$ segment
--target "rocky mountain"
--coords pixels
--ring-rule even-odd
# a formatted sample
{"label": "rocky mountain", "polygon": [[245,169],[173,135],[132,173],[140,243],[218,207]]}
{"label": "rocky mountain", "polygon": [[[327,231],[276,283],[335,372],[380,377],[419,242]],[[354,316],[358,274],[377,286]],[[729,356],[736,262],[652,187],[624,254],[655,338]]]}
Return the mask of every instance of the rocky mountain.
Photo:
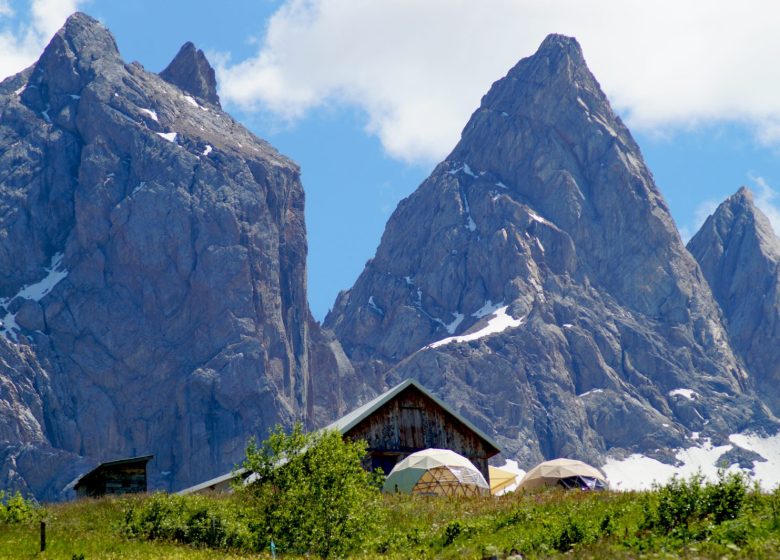
{"label": "rocky mountain", "polygon": [[[26,489],[43,498],[55,499],[74,476],[102,460],[151,453],[156,456],[150,467],[152,487],[178,489],[227,471],[242,457],[247,438],[274,424],[332,416],[340,404],[338,370],[347,365],[337,343],[312,320],[306,300],[306,238],[303,191],[297,166],[221,111],[214,74],[203,54],[188,42],[160,76],[122,60],[112,35],[98,22],[82,13],[70,17],[33,66],[0,84],[0,369],[0,486]],[[315,390],[323,393],[315,405]]]}
{"label": "rocky mountain", "polygon": [[719,206],[689,243],[688,248],[698,262],[724,314],[732,346],[744,361],[755,381],[760,394],[776,415],[780,415],[780,317],[780,240],[776,237],[766,216],[755,206],[752,193],[744,187]]}
{"label": "rocky mountain", "polygon": [[401,202],[389,221],[377,251],[351,289],[341,293],[326,319],[370,389],[413,375],[502,443],[507,454],[529,465],[544,457],[573,456],[591,460],[638,451],[651,455],[693,443],[700,433],[717,441],[744,429],[776,428],[776,419],[755,396],[745,368],[731,348],[721,312],[698,265],[685,248],[638,147],[589,70],[576,39],[551,34],[533,56],[522,60],[490,89],[464,129],[460,142],[413,194]]}

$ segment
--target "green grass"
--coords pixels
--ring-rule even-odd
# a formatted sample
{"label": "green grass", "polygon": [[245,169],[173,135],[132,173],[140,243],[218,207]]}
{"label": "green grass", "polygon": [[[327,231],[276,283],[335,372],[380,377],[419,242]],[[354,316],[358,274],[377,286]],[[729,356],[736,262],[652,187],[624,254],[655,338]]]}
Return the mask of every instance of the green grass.
{"label": "green grass", "polygon": [[[529,558],[780,558],[780,492],[760,494],[725,478],[717,487],[696,481],[683,481],[652,492],[638,493],[548,491],[529,495],[510,495],[499,498],[452,499],[428,497],[384,496],[379,506],[381,525],[359,548],[351,551],[349,558],[426,559],[480,559],[494,555],[502,559],[513,547]],[[0,558],[95,558],[269,558],[270,554],[255,554],[242,550],[215,550],[163,540],[149,540],[144,532],[126,530],[127,511],[147,511],[168,499],[159,495],[82,501],[43,507],[35,513],[46,520],[48,547],[44,554],[39,554],[39,521],[0,524]],[[239,496],[193,498],[186,511],[200,511],[205,507],[226,519],[226,511],[242,512],[231,521],[246,519],[247,506]],[[187,522],[179,508],[176,519],[159,521],[183,527],[177,534],[186,535]]]}
{"label": "green grass", "polygon": [[145,501],[147,497],[109,498],[97,500],[82,500],[71,503],[46,506],[37,513],[46,521],[47,547],[45,553],[40,553],[40,521],[14,524],[0,524],[0,559],[61,559],[72,560],[83,555],[84,559],[220,559],[263,558],[263,555],[234,552],[217,551],[165,542],[125,538],[122,528],[125,510],[129,504]]}

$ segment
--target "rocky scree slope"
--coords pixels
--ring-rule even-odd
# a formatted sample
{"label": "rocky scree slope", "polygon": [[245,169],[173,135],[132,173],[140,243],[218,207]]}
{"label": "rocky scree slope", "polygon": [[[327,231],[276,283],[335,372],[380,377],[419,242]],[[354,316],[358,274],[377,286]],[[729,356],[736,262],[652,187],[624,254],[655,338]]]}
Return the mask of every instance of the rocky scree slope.
{"label": "rocky scree slope", "polygon": [[112,36],[100,23],[81,13],[71,16],[32,67],[0,83],[0,317],[3,321],[0,349],[0,485],[21,487],[47,499],[57,498],[68,481],[99,461],[153,452],[150,487],[181,488],[229,470],[241,457],[249,435],[263,435],[272,424],[334,416],[339,407],[338,368],[347,367],[335,342],[311,319],[306,298],[306,239],[303,192],[297,166],[221,111],[213,71],[200,50],[188,43],[160,76],[122,61]]}
{"label": "rocky scree slope", "polygon": [[719,206],[688,244],[688,248],[697,260],[724,314],[732,346],[745,362],[762,398],[776,415],[780,414],[780,240],[776,237],[766,216],[755,206],[752,193],[744,187]]}
{"label": "rocky scree slope", "polygon": [[673,448],[693,444],[694,431],[722,442],[731,433],[747,429],[775,429],[776,421],[754,395],[744,367],[732,351],[718,306],[697,264],[685,248],[635,141],[617,116],[585,62],[579,44],[572,38],[551,34],[533,56],[522,60],[491,88],[467,124],[456,147],[411,196],[401,202],[389,221],[376,253],[350,290],[340,293],[324,324],[335,331],[343,347],[366,382],[365,392],[413,375],[502,443],[506,452],[528,466],[545,457],[572,456],[595,461],[636,451],[657,456]]}

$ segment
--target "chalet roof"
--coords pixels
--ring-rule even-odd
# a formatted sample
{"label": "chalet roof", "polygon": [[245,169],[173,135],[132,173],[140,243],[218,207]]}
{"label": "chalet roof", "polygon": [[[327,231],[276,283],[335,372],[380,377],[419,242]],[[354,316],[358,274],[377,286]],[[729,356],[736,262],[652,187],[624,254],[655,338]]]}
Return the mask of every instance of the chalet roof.
{"label": "chalet roof", "polygon": [[150,461],[155,455],[146,455],[144,456],[140,456],[120,459],[101,463],[90,471],[81,476],[74,485],[74,488],[78,488],[81,484],[86,482],[89,478],[101,471],[109,467],[117,466],[139,462],[143,462],[144,465]]}
{"label": "chalet roof", "polygon": [[237,478],[242,476],[246,473],[246,469],[240,468],[190,487],[188,487],[176,493],[180,495],[185,495],[199,492],[203,490],[229,482]]}
{"label": "chalet roof", "polygon": [[337,430],[344,435],[380,408],[409,387],[414,387],[454,417],[495,450],[500,453],[500,448],[497,443],[468,420],[456,412],[441,400],[426,389],[414,379],[409,378],[368,402],[330,424],[324,429],[329,430]]}

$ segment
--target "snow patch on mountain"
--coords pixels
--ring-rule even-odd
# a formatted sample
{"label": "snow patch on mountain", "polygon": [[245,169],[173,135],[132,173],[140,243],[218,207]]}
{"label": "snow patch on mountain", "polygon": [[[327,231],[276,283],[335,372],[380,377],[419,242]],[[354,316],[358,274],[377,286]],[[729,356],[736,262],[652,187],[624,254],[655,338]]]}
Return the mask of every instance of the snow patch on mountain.
{"label": "snow patch on mountain", "polygon": [[[652,488],[653,484],[665,484],[675,476],[686,478],[699,473],[708,480],[716,480],[719,471],[732,472],[742,471],[753,480],[757,481],[763,490],[769,491],[780,486],[780,434],[768,437],[747,433],[743,434],[733,434],[728,438],[732,444],[714,446],[709,439],[702,439],[702,445],[677,450],[675,455],[676,465],[667,464],[641,454],[634,454],[622,459],[608,458],[606,463],[601,467],[609,479],[611,488],[619,490],[646,490]],[[759,454],[763,460],[754,461],[751,469],[742,469],[736,464],[726,464],[721,460],[724,454],[732,450],[735,446]]]}
{"label": "snow patch on mountain", "polygon": [[156,134],[166,140],[170,142],[175,143],[175,141],[177,134],[176,132],[164,133],[157,132]]}
{"label": "snow patch on mountain", "polygon": [[159,122],[158,116],[156,112],[152,110],[144,108],[142,108],[138,111],[150,117],[153,121],[158,122]]}
{"label": "snow patch on mountain", "polygon": [[68,272],[62,264],[64,253],[57,253],[52,258],[50,266],[45,269],[47,274],[43,279],[36,283],[25,286],[14,295],[6,298],[0,298],[0,307],[5,313],[3,317],[0,321],[0,332],[7,338],[14,341],[18,341],[17,332],[20,328],[16,321],[16,314],[11,312],[8,308],[11,302],[18,298],[39,302],[44,297],[61,281],[68,276]]}
{"label": "snow patch on mountain", "polygon": [[691,389],[682,388],[678,388],[668,392],[669,397],[676,396],[682,396],[689,400],[695,400],[697,393]]}
{"label": "snow patch on mountain", "polygon": [[508,306],[503,306],[494,312],[492,317],[483,328],[475,332],[465,335],[449,337],[430,344],[429,348],[436,348],[454,342],[466,342],[476,340],[492,334],[500,333],[510,328],[514,328],[523,324],[525,318],[516,319],[510,316],[507,312]]}

